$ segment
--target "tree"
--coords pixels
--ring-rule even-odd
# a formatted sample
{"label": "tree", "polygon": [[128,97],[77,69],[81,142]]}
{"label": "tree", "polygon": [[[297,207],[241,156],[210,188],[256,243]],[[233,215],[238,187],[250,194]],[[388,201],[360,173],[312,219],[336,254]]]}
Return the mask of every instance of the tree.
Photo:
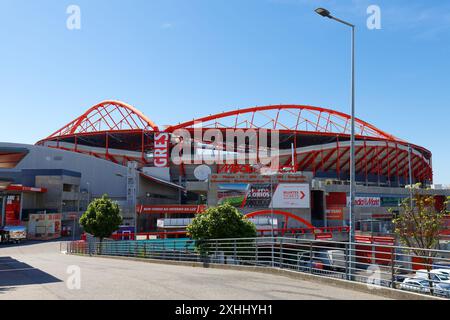
{"label": "tree", "polygon": [[[230,253],[229,245],[216,244],[213,248],[208,240],[215,239],[246,238],[252,238],[256,237],[256,226],[244,216],[234,207],[227,203],[216,207],[212,207],[206,210],[206,212],[195,217],[192,222],[187,228],[188,233],[196,242],[196,246],[201,255],[203,256],[207,255],[209,251],[222,249],[226,254]],[[235,253],[239,255],[243,246],[248,245],[248,243],[246,244],[237,243]]]}
{"label": "tree", "polygon": [[229,204],[224,204],[224,205],[208,208],[206,212],[195,217],[192,222],[187,228],[188,233],[193,239],[198,240],[241,238],[249,238],[256,237],[256,226],[238,211],[236,208]]}
{"label": "tree", "polygon": [[118,204],[110,199],[107,195],[103,195],[102,198],[96,199],[90,203],[86,211],[80,219],[80,223],[85,231],[96,237],[100,238],[100,242],[102,242],[104,238],[110,237],[112,233],[119,229],[119,228],[122,223],[122,218],[120,215],[120,210]]}
{"label": "tree", "polygon": [[430,272],[432,268],[432,262],[437,253],[431,249],[437,249],[439,245],[439,240],[440,234],[443,229],[443,220],[446,213],[445,204],[443,209],[437,209],[434,197],[420,194],[418,191],[419,185],[409,187],[414,189],[414,196],[403,201],[401,205],[400,211],[397,216],[393,221],[395,232],[401,243],[410,248],[413,253],[424,261],[429,276],[431,292],[433,292]]}

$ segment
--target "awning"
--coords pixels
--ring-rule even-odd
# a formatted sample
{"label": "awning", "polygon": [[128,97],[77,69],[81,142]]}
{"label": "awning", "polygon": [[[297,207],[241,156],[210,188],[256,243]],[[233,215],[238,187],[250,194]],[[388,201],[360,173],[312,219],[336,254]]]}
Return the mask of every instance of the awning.
{"label": "awning", "polygon": [[141,172],[140,175],[144,178],[152,182],[153,182],[164,185],[174,188],[184,190],[186,189],[184,187],[174,183],[158,178],[155,177]]}
{"label": "awning", "polygon": [[10,169],[15,168],[20,161],[27,155],[29,151],[27,149],[17,148],[1,148],[0,151],[0,168],[6,169]]}
{"label": "awning", "polygon": [[33,187],[22,186],[24,185],[11,184],[4,189],[4,191],[13,191],[29,193],[46,193],[47,191],[47,189],[45,188]]}

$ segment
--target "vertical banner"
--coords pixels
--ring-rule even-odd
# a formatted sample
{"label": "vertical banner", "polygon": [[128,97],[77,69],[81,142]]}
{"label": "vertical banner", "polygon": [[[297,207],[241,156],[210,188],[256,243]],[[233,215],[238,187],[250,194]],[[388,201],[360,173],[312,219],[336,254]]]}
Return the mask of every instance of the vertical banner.
{"label": "vertical banner", "polygon": [[330,192],[326,197],[326,216],[328,221],[343,221],[344,219],[344,209],[347,204],[347,196],[345,192]]}
{"label": "vertical banner", "polygon": [[129,210],[133,210],[136,206],[137,190],[138,186],[137,185],[138,181],[137,170],[138,166],[137,162],[133,161],[129,161],[127,165],[127,200],[128,208]]}
{"label": "vertical banner", "polygon": [[21,201],[21,196],[19,195],[11,195],[7,196],[5,212],[6,216],[6,225],[19,225],[20,223]]}
{"label": "vertical banner", "polygon": [[155,132],[154,137],[154,166],[160,168],[164,168],[169,166],[169,155],[170,137],[168,133],[160,132]]}

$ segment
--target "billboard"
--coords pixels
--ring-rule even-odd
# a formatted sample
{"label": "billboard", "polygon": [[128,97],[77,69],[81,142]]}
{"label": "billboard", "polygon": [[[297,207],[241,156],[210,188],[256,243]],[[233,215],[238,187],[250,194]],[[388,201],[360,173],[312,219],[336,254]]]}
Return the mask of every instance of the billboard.
{"label": "billboard", "polygon": [[274,194],[272,199],[274,208],[303,208],[307,209],[310,208],[310,188],[309,184],[293,184],[279,184]]}
{"label": "billboard", "polygon": [[227,203],[233,206],[238,208],[243,207],[250,185],[245,183],[225,183],[223,184],[219,184],[217,193],[218,205],[221,205]]}
{"label": "billboard", "polygon": [[251,184],[241,183],[226,183],[218,185],[218,189],[217,196],[219,205],[226,203],[230,204],[238,208],[270,208],[273,200],[273,208],[310,208],[310,188],[309,184],[297,184],[293,183],[281,184],[273,184],[272,188],[273,196],[271,193],[271,185],[267,183],[255,183]]}
{"label": "billboard", "polygon": [[29,214],[28,231],[28,237],[31,239],[43,240],[47,240],[56,239],[61,237],[61,214]]}
{"label": "billboard", "polygon": [[247,192],[247,196],[244,203],[245,207],[256,208],[262,208],[269,207],[272,196],[271,193],[271,184],[251,184]]}

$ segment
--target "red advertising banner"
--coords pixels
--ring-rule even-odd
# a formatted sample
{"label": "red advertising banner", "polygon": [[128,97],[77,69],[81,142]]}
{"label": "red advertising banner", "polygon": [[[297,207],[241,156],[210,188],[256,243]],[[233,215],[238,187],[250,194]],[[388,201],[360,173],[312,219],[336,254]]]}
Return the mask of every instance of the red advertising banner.
{"label": "red advertising banner", "polygon": [[181,213],[187,213],[196,214],[204,212],[206,209],[206,205],[151,205],[145,206],[141,205],[137,207],[137,211],[142,214],[160,214],[169,213],[167,214],[174,213],[172,214]]}
{"label": "red advertising banner", "polygon": [[341,207],[345,207],[347,204],[347,196],[345,192],[330,192],[326,197],[326,201],[327,207],[332,207],[330,206],[336,207],[340,206]]}
{"label": "red advertising banner", "polygon": [[160,167],[160,168],[169,166],[169,149],[170,137],[168,133],[160,132],[155,132],[154,137],[154,163],[155,167]]}
{"label": "red advertising banner", "polygon": [[346,205],[347,200],[347,196],[345,192],[330,192],[326,197],[326,205],[327,209],[326,210],[327,220],[332,221],[343,221],[344,219],[344,208]]}
{"label": "red advertising banner", "polygon": [[315,234],[315,239],[318,240],[328,240],[333,238],[333,234],[331,233],[322,233],[318,234]]}
{"label": "red advertising banner", "polygon": [[326,209],[327,220],[341,221],[344,220],[344,209],[343,207],[331,206]]}
{"label": "red advertising banner", "polygon": [[11,195],[7,197],[6,207],[5,209],[6,221],[6,225],[19,225],[20,223],[21,200],[19,195]]}

